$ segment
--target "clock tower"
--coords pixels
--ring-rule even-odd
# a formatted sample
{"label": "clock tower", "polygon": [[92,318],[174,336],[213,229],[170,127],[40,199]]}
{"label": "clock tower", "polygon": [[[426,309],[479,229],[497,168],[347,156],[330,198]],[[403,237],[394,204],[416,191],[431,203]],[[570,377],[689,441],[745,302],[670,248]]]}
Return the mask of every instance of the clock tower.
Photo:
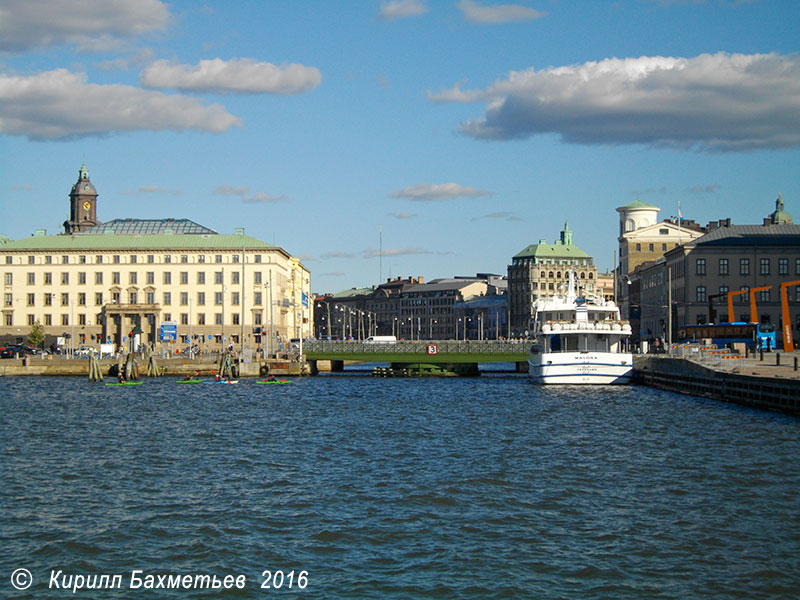
{"label": "clock tower", "polygon": [[84,162],[80,168],[78,180],[72,187],[70,194],[70,219],[64,222],[64,234],[78,233],[98,224],[96,209],[97,193],[89,178],[88,170]]}

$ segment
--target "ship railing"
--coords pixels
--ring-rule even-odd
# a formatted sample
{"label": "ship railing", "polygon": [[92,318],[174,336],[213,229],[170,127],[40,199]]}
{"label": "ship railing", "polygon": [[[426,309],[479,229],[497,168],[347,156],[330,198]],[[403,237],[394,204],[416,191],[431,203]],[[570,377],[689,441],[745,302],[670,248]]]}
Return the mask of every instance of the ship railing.
{"label": "ship railing", "polygon": [[631,325],[626,321],[587,321],[561,320],[559,321],[548,321],[537,325],[534,331],[548,334],[553,333],[576,332],[595,332],[599,331],[608,332],[614,332],[622,334],[631,334]]}

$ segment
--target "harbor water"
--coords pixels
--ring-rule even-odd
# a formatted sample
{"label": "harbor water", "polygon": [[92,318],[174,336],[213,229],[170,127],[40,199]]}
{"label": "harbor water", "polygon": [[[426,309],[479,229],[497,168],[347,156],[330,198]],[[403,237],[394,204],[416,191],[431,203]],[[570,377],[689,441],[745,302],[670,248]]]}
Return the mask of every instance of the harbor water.
{"label": "harbor water", "polygon": [[[73,378],[0,378],[0,440],[4,456],[0,476],[0,598],[139,598],[274,597],[414,599],[418,598],[665,599],[796,598],[800,593],[800,419],[642,387],[538,387],[520,375],[486,374],[478,378],[386,379],[341,374],[297,379],[286,385],[258,385],[251,379],[232,385],[179,384],[169,379],[149,380],[137,387],[108,387]],[[226,590],[131,588],[131,572],[147,575],[243,575],[247,585]],[[77,576],[120,574],[122,585],[114,589],[62,589]],[[28,590],[17,591],[8,578],[24,567],[33,579]]]}

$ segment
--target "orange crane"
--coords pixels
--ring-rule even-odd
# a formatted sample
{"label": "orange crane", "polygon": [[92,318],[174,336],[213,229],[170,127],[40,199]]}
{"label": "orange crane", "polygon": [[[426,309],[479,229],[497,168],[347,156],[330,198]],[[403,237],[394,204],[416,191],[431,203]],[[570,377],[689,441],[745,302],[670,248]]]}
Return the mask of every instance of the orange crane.
{"label": "orange crane", "polygon": [[787,294],[787,288],[796,285],[800,285],[800,280],[793,281],[783,282],[780,285],[780,289],[783,329],[783,336],[784,352],[794,352],[794,346],[792,332],[792,325],[790,319]]}
{"label": "orange crane", "polygon": [[733,296],[743,294],[750,294],[750,308],[751,316],[750,323],[758,323],[757,307],[755,297],[755,292],[769,289],[773,286],[762,286],[743,290],[728,292],[728,318],[729,322],[733,322],[737,319],[734,318]]}

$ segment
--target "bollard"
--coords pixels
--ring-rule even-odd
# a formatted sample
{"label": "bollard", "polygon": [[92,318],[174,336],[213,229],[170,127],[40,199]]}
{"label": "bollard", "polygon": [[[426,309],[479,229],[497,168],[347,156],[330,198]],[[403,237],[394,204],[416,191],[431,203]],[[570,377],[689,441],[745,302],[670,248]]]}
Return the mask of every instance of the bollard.
{"label": "bollard", "polygon": [[794,363],[793,370],[796,371],[798,370],[798,358],[796,357],[794,357]]}
{"label": "bollard", "polygon": [[759,349],[759,356],[760,356],[759,360],[763,362],[763,349]]}
{"label": "bollard", "polygon": [[776,366],[780,366],[780,360],[781,356],[780,353],[776,353]]}

